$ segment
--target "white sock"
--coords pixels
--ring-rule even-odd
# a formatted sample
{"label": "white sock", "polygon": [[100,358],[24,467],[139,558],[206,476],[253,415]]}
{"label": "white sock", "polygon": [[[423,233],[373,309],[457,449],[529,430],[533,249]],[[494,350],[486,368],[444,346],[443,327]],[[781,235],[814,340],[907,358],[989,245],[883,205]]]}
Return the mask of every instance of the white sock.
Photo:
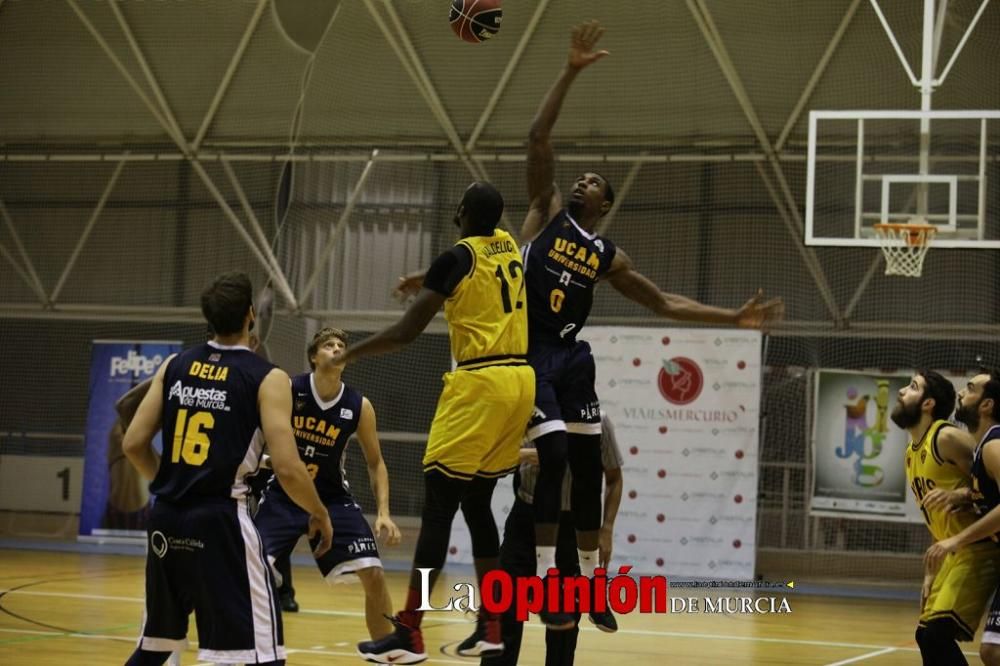
{"label": "white sock", "polygon": [[537,575],[546,576],[548,569],[556,567],[555,554],[556,550],[556,546],[536,546],[536,553]]}
{"label": "white sock", "polygon": [[591,576],[598,565],[598,550],[586,551],[578,549],[578,554],[581,573],[586,576]]}

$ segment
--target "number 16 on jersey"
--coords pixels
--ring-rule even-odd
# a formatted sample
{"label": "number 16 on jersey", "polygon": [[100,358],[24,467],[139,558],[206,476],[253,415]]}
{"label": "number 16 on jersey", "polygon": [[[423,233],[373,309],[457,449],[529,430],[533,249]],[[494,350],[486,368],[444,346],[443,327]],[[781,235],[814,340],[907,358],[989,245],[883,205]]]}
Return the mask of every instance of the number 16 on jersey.
{"label": "number 16 on jersey", "polygon": [[206,461],[211,443],[206,431],[213,429],[215,422],[214,416],[209,412],[195,412],[188,417],[188,409],[179,409],[174,430],[171,455],[171,462],[178,464],[183,457],[184,462],[193,466],[200,466]]}

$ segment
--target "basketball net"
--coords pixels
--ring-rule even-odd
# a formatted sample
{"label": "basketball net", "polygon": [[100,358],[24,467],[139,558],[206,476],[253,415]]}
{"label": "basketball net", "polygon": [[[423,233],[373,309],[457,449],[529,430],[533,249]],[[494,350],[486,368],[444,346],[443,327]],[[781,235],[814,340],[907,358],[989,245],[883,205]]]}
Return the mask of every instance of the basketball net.
{"label": "basketball net", "polygon": [[923,262],[937,230],[934,226],[927,224],[923,218],[911,218],[910,223],[885,223],[872,225],[879,240],[886,264],[885,275],[892,275],[908,277],[921,277]]}

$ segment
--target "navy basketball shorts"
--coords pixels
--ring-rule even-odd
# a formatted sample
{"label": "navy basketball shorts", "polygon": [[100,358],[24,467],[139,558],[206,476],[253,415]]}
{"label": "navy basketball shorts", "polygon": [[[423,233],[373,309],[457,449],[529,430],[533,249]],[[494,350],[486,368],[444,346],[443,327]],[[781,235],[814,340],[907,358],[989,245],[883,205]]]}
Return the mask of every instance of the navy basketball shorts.
{"label": "navy basketball shorts", "polygon": [[245,499],[201,498],[177,506],[160,499],[153,504],[148,529],[148,550],[146,564],[146,601],[139,646],[144,650],[164,652],[186,649],[189,613],[195,613],[198,636],[200,661],[219,663],[255,663],[285,659],[281,618],[262,542],[251,517]]}
{"label": "navy basketball shorts", "polygon": [[527,437],[531,440],[552,432],[565,431],[572,433],[600,435],[601,429],[600,404],[595,390],[596,374],[595,362],[588,342],[578,340],[574,345],[567,347],[543,347],[529,351],[528,360],[535,371],[536,379],[535,409],[528,427]]}
{"label": "navy basketball shorts", "polygon": [[1000,592],[1000,588],[994,591],[982,637],[981,642],[987,644],[1000,645]]}
{"label": "navy basketball shorts", "polygon": [[[372,531],[359,506],[350,497],[334,502],[328,502],[327,507],[334,530],[333,544],[328,552],[316,560],[319,570],[328,583],[347,582],[342,576],[370,567],[382,567],[376,542]],[[264,541],[267,557],[270,563],[291,553],[299,539],[308,533],[308,514],[283,493],[267,491],[254,519]]]}

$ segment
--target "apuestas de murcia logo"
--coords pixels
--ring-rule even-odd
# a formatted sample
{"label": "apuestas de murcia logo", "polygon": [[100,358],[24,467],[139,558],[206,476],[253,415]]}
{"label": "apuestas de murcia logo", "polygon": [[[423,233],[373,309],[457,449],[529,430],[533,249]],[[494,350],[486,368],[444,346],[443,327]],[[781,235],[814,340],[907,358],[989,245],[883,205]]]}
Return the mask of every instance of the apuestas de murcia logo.
{"label": "apuestas de murcia logo", "polygon": [[211,388],[201,388],[185,386],[178,379],[171,387],[168,394],[168,401],[176,398],[182,407],[194,407],[213,410],[230,411],[230,407],[226,404],[228,391]]}

